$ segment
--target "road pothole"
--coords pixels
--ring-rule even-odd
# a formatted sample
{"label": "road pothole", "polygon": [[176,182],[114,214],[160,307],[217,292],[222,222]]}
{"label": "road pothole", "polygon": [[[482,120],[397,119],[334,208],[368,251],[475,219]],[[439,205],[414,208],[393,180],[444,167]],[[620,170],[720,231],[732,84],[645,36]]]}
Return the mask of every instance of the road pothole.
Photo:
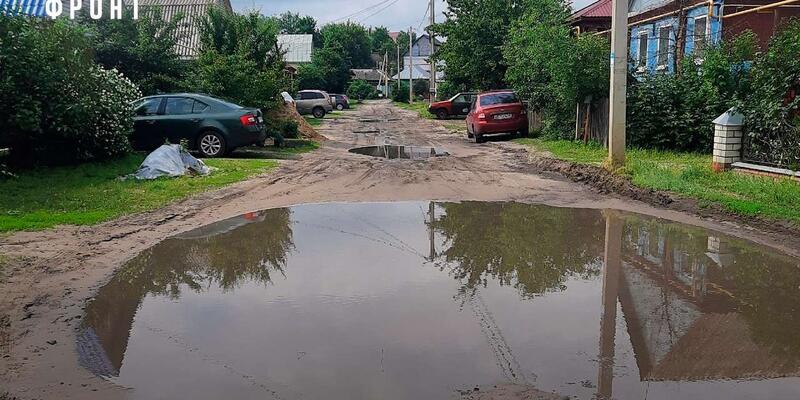
{"label": "road pothole", "polygon": [[377,145],[373,146],[368,146],[353,148],[348,151],[352,153],[376,157],[392,159],[410,159],[417,160],[451,155],[447,151],[439,148],[422,146],[386,145]]}

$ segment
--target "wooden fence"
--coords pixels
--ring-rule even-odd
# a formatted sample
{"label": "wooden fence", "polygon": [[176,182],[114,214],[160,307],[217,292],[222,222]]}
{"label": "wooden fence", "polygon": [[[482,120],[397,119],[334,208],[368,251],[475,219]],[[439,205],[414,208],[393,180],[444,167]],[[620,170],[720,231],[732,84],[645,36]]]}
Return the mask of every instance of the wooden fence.
{"label": "wooden fence", "polygon": [[608,98],[600,98],[585,102],[576,104],[576,115],[575,140],[581,140],[585,142],[594,141],[607,147],[608,134],[609,112],[609,103]]}

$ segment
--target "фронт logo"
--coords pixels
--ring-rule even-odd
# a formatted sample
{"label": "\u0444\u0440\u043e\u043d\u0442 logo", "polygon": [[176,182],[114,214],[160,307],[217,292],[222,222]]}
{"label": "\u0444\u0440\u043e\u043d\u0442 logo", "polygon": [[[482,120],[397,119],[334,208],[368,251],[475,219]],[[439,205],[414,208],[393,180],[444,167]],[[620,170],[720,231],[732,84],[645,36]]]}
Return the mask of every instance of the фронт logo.
{"label": "\u0444\u0440\u043e\u043d\u0442 logo", "polygon": [[[106,15],[111,19],[121,19],[123,14],[122,10],[125,5],[123,0],[0,0],[0,12],[9,15],[25,15],[56,18],[62,15],[69,16],[70,19],[74,19],[80,10],[88,6],[90,19],[101,19],[104,15],[104,6],[108,6],[108,12]],[[132,19],[138,19],[138,0],[132,0]]]}

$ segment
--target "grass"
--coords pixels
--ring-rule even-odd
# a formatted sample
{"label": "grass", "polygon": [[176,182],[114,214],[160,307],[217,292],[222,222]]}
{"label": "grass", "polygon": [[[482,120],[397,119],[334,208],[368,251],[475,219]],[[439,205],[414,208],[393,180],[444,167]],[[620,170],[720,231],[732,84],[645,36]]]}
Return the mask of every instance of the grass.
{"label": "grass", "polygon": [[304,117],[309,125],[313,127],[317,127],[321,125],[322,123],[323,118],[315,118],[312,116],[304,116]]}
{"label": "grass", "polygon": [[[762,216],[773,219],[782,219],[800,223],[800,183],[787,178],[773,178],[742,174],[731,171],[716,173],[711,170],[711,155],[652,150],[628,149],[625,166],[617,172],[629,177],[634,185],[647,188],[670,191],[699,200],[702,207],[715,203],[734,213],[745,216]],[[556,158],[577,163],[601,165],[607,155],[607,150],[600,145],[579,143],[565,140],[517,139],[517,142],[550,152]]]}
{"label": "grass", "polygon": [[128,214],[152,210],[197,193],[221,187],[247,178],[277,166],[276,160],[256,159],[206,159],[206,164],[217,169],[208,176],[171,178],[161,178],[151,181],[123,180],[118,178],[135,171],[146,155],[136,153],[110,162],[81,164],[77,166],[42,168],[18,173],[16,178],[0,180],[0,232],[44,229],[60,224],[90,225]]}
{"label": "grass", "polygon": [[400,108],[408,110],[417,112],[420,117],[426,119],[435,119],[435,116],[428,111],[428,104],[423,101],[416,101],[412,104],[401,102],[393,102],[394,105]]}

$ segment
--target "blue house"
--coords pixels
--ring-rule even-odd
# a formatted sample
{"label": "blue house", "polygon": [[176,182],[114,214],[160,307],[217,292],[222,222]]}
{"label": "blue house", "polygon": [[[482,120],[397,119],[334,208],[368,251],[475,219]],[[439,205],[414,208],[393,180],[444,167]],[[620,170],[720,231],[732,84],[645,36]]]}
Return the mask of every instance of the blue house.
{"label": "blue house", "polygon": [[748,29],[756,33],[762,48],[766,47],[769,39],[779,27],[791,17],[800,17],[800,2],[793,4],[782,4],[778,1],[751,0],[630,0],[628,20],[630,37],[629,48],[629,64],[638,73],[673,72],[679,47],[683,50],[684,57],[692,57],[698,62],[702,62],[703,50],[709,46],[716,45],[722,40],[731,38]]}

